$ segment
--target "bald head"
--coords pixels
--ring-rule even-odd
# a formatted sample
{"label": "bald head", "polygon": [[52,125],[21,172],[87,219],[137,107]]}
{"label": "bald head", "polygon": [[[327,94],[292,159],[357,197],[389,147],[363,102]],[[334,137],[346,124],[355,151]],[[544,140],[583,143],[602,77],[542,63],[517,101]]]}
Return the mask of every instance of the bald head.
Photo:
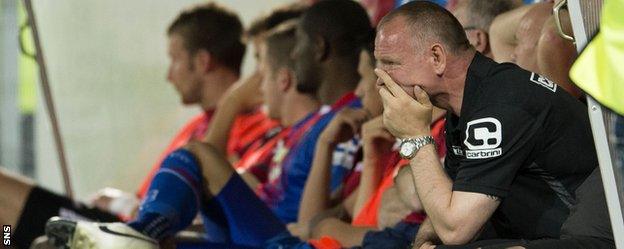
{"label": "bald head", "polygon": [[524,69],[538,73],[542,73],[537,63],[537,51],[538,43],[542,28],[549,17],[552,10],[552,3],[539,3],[531,6],[531,7],[521,19],[515,34],[517,40],[517,44],[511,56],[511,61]]}
{"label": "bald head", "polygon": [[486,32],[488,31],[493,20],[498,15],[516,8],[522,5],[522,0],[491,0],[487,1],[479,0],[459,0],[456,8],[454,11],[455,15],[464,26],[466,28],[473,28],[480,29]]}
{"label": "bald head", "polygon": [[470,46],[462,26],[459,22],[450,12],[436,4],[426,1],[413,1],[405,4],[391,12],[383,18],[379,24],[378,29],[382,29],[384,25],[398,18],[403,19],[412,32],[412,37],[415,38],[416,44],[422,44],[425,42],[434,42],[441,43],[446,49],[452,53],[456,53],[467,50]]}

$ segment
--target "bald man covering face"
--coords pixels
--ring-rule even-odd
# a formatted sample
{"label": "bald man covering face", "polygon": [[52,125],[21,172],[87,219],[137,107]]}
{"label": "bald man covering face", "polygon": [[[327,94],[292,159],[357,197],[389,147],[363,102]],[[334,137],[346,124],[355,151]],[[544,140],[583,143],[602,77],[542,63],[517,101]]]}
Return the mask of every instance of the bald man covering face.
{"label": "bald man covering face", "polygon": [[[379,25],[375,45],[378,81],[384,106],[383,121],[387,129],[396,137],[402,140],[400,155],[410,160],[417,193],[428,216],[416,238],[416,246],[435,244],[462,245],[478,239],[488,219],[500,239],[522,239],[559,238],[562,225],[575,201],[574,191],[598,165],[585,107],[547,78],[509,63],[499,64],[477,52],[469,43],[461,25],[448,11],[433,4],[419,1],[406,4],[387,15]],[[438,159],[429,130],[432,106],[447,109],[446,144],[448,153],[443,168]]]}

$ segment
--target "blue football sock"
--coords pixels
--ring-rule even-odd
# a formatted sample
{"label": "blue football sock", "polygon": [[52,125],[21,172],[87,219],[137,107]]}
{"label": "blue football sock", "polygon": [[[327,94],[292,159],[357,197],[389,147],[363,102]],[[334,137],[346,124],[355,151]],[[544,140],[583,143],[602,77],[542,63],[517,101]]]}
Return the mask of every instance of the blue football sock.
{"label": "blue football sock", "polygon": [[128,224],[132,228],[146,235],[159,241],[178,232],[189,226],[197,214],[199,205],[201,199],[202,179],[200,167],[194,157],[189,151],[182,149],[178,149],[170,154],[163,162],[160,169],[155,176],[148,190],[146,197],[141,205],[136,219]]}

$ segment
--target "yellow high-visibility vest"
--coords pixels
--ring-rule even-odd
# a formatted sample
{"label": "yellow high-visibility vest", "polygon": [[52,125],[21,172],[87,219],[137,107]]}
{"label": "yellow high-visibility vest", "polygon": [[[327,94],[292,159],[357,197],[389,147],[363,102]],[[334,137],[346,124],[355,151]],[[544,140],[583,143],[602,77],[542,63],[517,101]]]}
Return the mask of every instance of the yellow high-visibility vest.
{"label": "yellow high-visibility vest", "polygon": [[621,115],[624,115],[624,21],[621,10],[624,10],[624,0],[609,0],[604,2],[602,13],[600,31],[582,52],[570,71],[570,77],[577,85],[603,105]]}

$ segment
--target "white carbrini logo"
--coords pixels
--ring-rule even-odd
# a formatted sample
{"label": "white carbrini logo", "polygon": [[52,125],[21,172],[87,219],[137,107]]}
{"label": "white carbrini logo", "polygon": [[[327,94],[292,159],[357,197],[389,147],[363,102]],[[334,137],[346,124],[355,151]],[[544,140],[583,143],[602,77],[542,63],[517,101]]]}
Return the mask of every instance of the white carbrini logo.
{"label": "white carbrini logo", "polygon": [[467,159],[480,159],[500,156],[502,154],[502,150],[500,147],[502,140],[502,127],[501,123],[498,119],[490,117],[473,120],[467,123],[466,130],[466,136],[464,143],[468,149],[464,152]]}

